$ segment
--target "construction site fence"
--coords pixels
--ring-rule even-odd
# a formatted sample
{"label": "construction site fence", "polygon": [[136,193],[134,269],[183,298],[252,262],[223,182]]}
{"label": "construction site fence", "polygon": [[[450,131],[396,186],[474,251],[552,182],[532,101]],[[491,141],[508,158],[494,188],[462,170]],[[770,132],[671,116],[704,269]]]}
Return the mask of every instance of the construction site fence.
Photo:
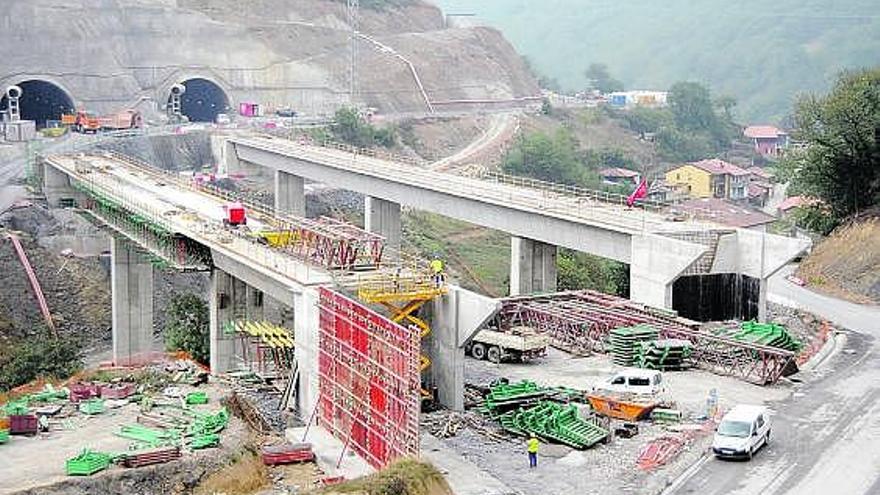
{"label": "construction site fence", "polygon": [[[486,170],[479,173],[478,178],[496,183],[510,185],[544,191],[548,193],[565,195],[578,198],[585,198],[597,202],[606,203],[623,206],[627,206],[628,196],[604,191],[587,189],[577,186],[551,182],[527,177],[515,176]],[[663,202],[643,198],[635,200],[633,207],[657,213],[664,211],[669,205]]]}

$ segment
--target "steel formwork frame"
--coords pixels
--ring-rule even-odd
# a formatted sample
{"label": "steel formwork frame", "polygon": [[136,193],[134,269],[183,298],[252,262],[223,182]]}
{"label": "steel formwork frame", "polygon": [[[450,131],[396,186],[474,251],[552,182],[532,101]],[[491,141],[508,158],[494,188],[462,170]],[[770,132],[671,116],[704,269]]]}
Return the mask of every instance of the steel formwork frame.
{"label": "steel formwork frame", "polygon": [[361,267],[379,267],[384,253],[385,238],[377,234],[369,232],[352,224],[329,217],[310,219],[279,212],[269,206],[251,201],[235,193],[198,181],[185,179],[175,174],[157,168],[139,159],[108,150],[105,154],[137,170],[178,186],[228,201],[236,201],[246,206],[250,213],[258,214],[278,232],[283,234],[288,241],[285,246],[279,248],[307,262],[316,264],[332,270],[351,270]]}
{"label": "steel formwork frame", "polygon": [[618,297],[591,291],[580,291],[546,295],[505,298],[495,324],[502,330],[518,325],[529,326],[550,336],[555,346],[576,354],[587,354],[591,352],[605,352],[606,341],[612,329],[641,324],[647,324],[657,329],[661,338],[689,340],[695,349],[691,358],[697,366],[719,374],[733,376],[762,385],[774,384],[791,369],[794,363],[795,353],[777,348],[743,342],[703,332],[673,316]]}
{"label": "steel formwork frame", "polygon": [[319,294],[319,385],[318,412],[319,422],[350,447],[372,466],[378,469],[399,458],[419,456],[419,414],[420,410],[419,335],[339,293],[321,287]]}

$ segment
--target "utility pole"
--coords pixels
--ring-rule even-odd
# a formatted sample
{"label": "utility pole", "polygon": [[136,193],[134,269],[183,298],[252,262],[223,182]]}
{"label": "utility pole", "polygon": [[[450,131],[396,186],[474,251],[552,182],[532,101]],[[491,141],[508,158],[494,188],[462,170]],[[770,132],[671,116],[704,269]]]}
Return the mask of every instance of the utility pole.
{"label": "utility pole", "polygon": [[359,0],[347,0],[348,10],[348,21],[351,29],[350,36],[350,40],[349,91],[349,103],[355,107],[358,94],[358,46],[359,24]]}

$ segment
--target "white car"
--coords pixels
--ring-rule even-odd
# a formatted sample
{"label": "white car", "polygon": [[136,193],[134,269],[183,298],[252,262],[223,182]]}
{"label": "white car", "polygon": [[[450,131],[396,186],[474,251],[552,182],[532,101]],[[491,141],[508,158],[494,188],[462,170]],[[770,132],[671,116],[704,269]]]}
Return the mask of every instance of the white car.
{"label": "white car", "polygon": [[664,391],[663,386],[663,381],[661,372],[654,370],[635,368],[626,368],[597,384],[594,388],[595,391],[603,391],[621,393],[629,393],[643,395],[655,395]]}
{"label": "white car", "polygon": [[756,452],[763,446],[769,444],[771,433],[771,424],[769,411],[765,406],[737,405],[727,413],[719,424],[712,445],[712,450],[716,457],[743,458],[751,459]]}

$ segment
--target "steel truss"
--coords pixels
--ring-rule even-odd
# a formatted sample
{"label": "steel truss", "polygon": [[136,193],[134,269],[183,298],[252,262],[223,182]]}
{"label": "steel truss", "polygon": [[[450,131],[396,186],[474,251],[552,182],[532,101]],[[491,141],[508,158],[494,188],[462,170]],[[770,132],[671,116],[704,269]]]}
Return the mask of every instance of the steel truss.
{"label": "steel truss", "polygon": [[696,324],[622,298],[591,291],[580,291],[548,295],[505,298],[495,324],[503,330],[519,325],[529,326],[550,336],[555,346],[576,354],[587,354],[591,352],[605,352],[606,339],[612,329],[645,323],[657,329],[661,338],[689,340],[693,345],[695,351],[691,358],[697,366],[719,374],[732,376],[762,385],[772,384],[796,369],[793,352],[766,346],[747,343],[703,332],[696,328]]}

